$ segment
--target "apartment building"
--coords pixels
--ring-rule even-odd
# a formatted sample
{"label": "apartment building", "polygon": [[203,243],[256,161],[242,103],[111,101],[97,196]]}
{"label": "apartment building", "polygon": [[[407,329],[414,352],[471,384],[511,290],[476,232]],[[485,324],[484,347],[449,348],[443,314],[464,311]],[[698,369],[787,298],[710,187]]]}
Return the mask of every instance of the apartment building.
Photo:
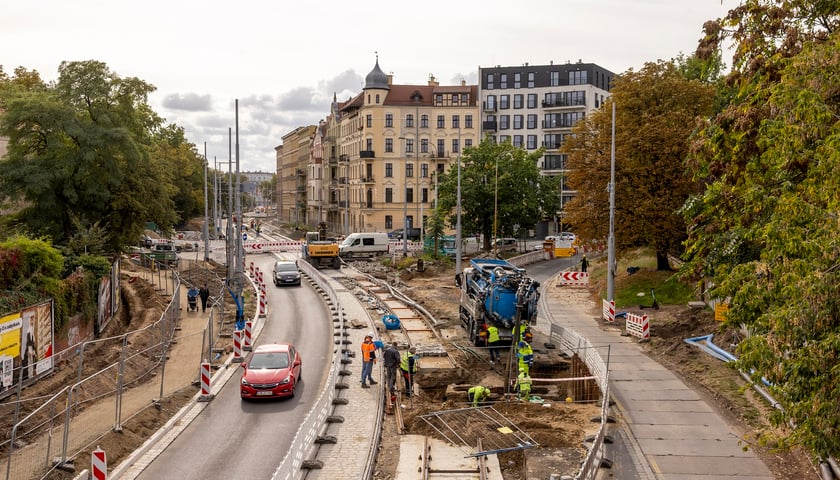
{"label": "apartment building", "polygon": [[[393,83],[393,76],[382,72],[377,60],[373,69],[366,77],[362,92],[345,102],[333,101],[330,114],[305,134],[297,129],[283,138],[283,152],[278,173],[278,183],[283,182],[281,197],[284,213],[281,219],[314,225],[325,221],[331,231],[344,233],[372,231],[382,232],[400,228],[419,228],[430,215],[435,203],[435,184],[438,174],[454,166],[463,148],[477,144],[480,138],[478,98],[478,85],[443,86],[431,75],[426,85],[401,85]],[[293,161],[302,159],[304,138],[309,135],[306,166]],[[306,204],[303,212],[287,206],[292,201]],[[306,177],[301,184],[291,181],[298,173]],[[292,195],[291,188],[304,189],[303,195]]]}
{"label": "apartment building", "polygon": [[275,147],[276,154],[280,157],[277,169],[277,181],[279,193],[278,210],[278,216],[281,221],[297,224],[309,224],[307,193],[307,171],[309,166],[311,153],[311,144],[317,126],[311,125],[309,126],[299,127],[282,137],[282,147]]}
{"label": "apartment building", "polygon": [[[574,124],[590,112],[601,107],[608,96],[611,83],[615,74],[597,65],[579,62],[575,63],[540,65],[479,67],[479,95],[481,103],[481,138],[488,136],[497,142],[511,141],[514,146],[532,151],[545,146],[545,152],[540,162],[541,172],[545,175],[556,175],[561,177],[560,205],[565,205],[576,193],[565,185],[566,165],[566,156],[558,151],[570,134]],[[536,228],[536,236],[554,235],[562,230],[562,207],[555,217],[540,223]]]}

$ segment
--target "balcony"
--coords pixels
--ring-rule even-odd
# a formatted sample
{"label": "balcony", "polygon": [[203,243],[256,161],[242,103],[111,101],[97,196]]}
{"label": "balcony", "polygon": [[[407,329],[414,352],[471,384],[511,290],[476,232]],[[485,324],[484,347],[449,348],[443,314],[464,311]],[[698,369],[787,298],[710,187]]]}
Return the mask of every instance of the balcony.
{"label": "balcony", "polygon": [[550,150],[556,149],[560,148],[561,144],[560,142],[542,142],[542,146],[547,149]]}
{"label": "balcony", "polygon": [[497,107],[495,102],[488,102],[484,101],[486,102],[482,102],[482,108],[484,112],[495,112],[497,111]]}
{"label": "balcony", "polygon": [[349,183],[347,177],[339,177],[338,179],[338,183],[341,185],[345,185]]}
{"label": "balcony", "polygon": [[305,176],[306,172],[305,173],[305,169],[304,169],[299,168],[295,169],[295,175],[301,177]]}
{"label": "balcony", "polygon": [[440,159],[448,158],[447,152],[445,151],[441,151],[437,152],[437,151],[431,153],[431,158],[442,158]]}
{"label": "balcony", "polygon": [[482,125],[483,130],[488,131],[497,131],[497,122],[495,121],[484,121],[483,120]]}
{"label": "balcony", "polygon": [[296,191],[299,193],[305,193],[307,188],[306,185],[299,185],[296,187]]}
{"label": "balcony", "polygon": [[343,154],[339,155],[339,161],[342,162],[348,162],[349,160],[349,156],[346,154]]}
{"label": "balcony", "polygon": [[338,158],[335,156],[330,156],[328,160],[329,160],[329,165],[337,165],[338,161]]}
{"label": "balcony", "polygon": [[359,152],[360,159],[361,158],[375,158],[375,152],[372,150],[363,150]]}
{"label": "balcony", "polygon": [[373,176],[371,175],[367,176],[365,176],[360,178],[360,182],[363,183],[367,184],[368,183],[375,183],[375,180]]}

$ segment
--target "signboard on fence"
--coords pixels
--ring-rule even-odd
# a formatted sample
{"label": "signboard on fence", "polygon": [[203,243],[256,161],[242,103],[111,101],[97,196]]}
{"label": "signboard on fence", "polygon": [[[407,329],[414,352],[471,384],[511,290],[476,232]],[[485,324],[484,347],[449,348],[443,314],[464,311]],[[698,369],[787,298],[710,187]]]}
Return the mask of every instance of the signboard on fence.
{"label": "signboard on fence", "polygon": [[558,285],[565,286],[585,286],[589,284],[589,275],[587,272],[565,271],[566,272],[561,272],[556,276]]}
{"label": "signboard on fence", "polygon": [[26,383],[50,372],[53,367],[53,325],[52,302],[45,302],[5,316],[0,317],[0,396],[15,387],[20,378]]}

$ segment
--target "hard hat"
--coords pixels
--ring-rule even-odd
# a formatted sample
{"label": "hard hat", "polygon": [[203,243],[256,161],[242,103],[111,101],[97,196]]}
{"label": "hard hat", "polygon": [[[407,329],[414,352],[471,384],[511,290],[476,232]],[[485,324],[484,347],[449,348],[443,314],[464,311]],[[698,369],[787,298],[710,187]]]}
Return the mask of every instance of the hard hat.
{"label": "hard hat", "polygon": [[409,348],[409,352],[413,354],[414,353],[416,353],[416,347],[412,346]]}
{"label": "hard hat", "polygon": [[370,332],[365,335],[365,338],[371,338],[371,340],[374,336],[372,332]]}
{"label": "hard hat", "polygon": [[525,368],[524,367],[520,367],[519,370],[520,373],[524,373],[525,372]]}

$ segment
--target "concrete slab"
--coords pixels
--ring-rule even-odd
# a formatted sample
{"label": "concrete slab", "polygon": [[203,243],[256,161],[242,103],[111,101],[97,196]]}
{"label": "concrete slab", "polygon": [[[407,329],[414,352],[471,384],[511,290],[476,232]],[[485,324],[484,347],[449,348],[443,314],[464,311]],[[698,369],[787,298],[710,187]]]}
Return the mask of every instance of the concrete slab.
{"label": "concrete slab", "polygon": [[667,425],[709,425],[714,426],[721,425],[726,426],[723,421],[716,413],[698,412],[642,412],[634,410],[632,408],[628,411],[624,412],[628,424]]}
{"label": "concrete slab", "polygon": [[673,439],[638,439],[638,443],[647,455],[700,457],[713,458],[722,457],[753,458],[754,454],[750,451],[745,452],[735,439],[695,439],[682,437],[677,442]]}
{"label": "concrete slab", "polygon": [[670,400],[669,391],[664,391],[660,400],[649,401],[633,401],[631,405],[634,410],[641,412],[705,412],[710,413],[714,411],[708,404],[701,400]]}
{"label": "concrete slab", "polygon": [[728,429],[723,428],[699,425],[647,425],[635,424],[633,427],[633,434],[639,442],[642,439],[670,439],[672,440],[685,438],[718,440],[725,440],[734,439],[735,434]]}
{"label": "concrete slab", "polygon": [[[658,478],[680,478],[679,475],[690,475],[695,476],[710,475],[719,475],[731,480],[743,480],[747,479],[764,480],[774,480],[773,476],[762,462],[755,458],[731,457],[714,457],[706,456],[702,457],[680,456],[648,456],[656,472],[662,476]],[[702,476],[703,480],[710,477]]]}

